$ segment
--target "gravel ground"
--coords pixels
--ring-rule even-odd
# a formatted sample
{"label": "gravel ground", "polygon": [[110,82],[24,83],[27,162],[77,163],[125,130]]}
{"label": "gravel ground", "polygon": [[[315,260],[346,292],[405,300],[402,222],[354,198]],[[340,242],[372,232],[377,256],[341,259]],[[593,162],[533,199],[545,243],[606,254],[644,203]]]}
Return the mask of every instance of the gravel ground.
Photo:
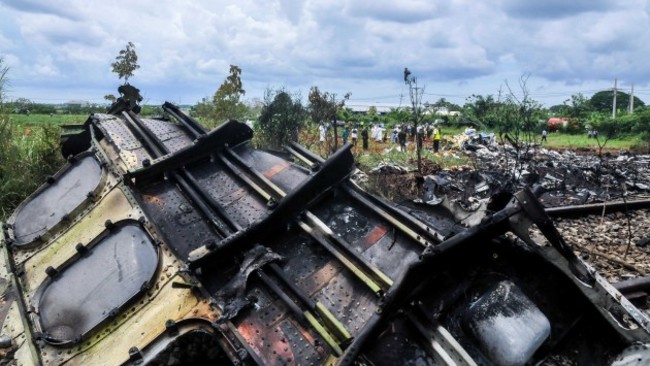
{"label": "gravel ground", "polygon": [[610,282],[617,282],[632,278],[650,275],[650,245],[641,246],[637,244],[650,236],[650,209],[633,211],[628,213],[620,212],[613,213],[602,216],[593,215],[580,218],[555,218],[555,225],[568,243],[572,245],[576,254],[588,262],[602,275]]}

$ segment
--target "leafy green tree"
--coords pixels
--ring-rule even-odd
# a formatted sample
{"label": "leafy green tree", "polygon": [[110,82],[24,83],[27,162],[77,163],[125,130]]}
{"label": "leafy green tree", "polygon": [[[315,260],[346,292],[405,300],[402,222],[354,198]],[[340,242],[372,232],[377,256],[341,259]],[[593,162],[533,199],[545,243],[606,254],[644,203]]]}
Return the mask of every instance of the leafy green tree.
{"label": "leafy green tree", "polygon": [[579,93],[571,96],[570,100],[566,100],[568,102],[570,101],[569,107],[569,117],[579,119],[587,119],[591,113],[594,109],[592,104],[590,100],[586,98],[583,94]]}
{"label": "leafy green tree", "polygon": [[[496,115],[496,125],[499,131],[499,135],[507,138],[514,148],[516,153],[515,158],[515,174],[511,176],[511,181],[514,185],[524,168],[525,164],[524,160],[535,140],[537,122],[543,114],[541,104],[531,98],[527,84],[529,74],[523,74],[519,80],[519,92],[514,92],[507,81],[505,83],[508,92],[504,97],[504,102],[499,105],[494,111]],[[509,154],[506,154],[506,160]]]}
{"label": "leafy green tree", "polygon": [[646,148],[650,148],[650,106],[642,106],[635,109],[634,113],[623,115],[617,118],[617,125],[620,134],[632,133],[639,135],[639,136],[646,146]]}
{"label": "leafy green tree", "polygon": [[302,104],[301,99],[299,95],[291,95],[286,91],[282,89],[273,91],[267,88],[265,95],[261,113],[255,125],[256,137],[262,145],[275,149],[279,149],[284,145],[291,141],[297,142],[299,133],[304,126],[306,115],[306,111]]}
{"label": "leafy green tree", "polygon": [[241,100],[242,96],[245,95],[245,91],[242,86],[241,75],[242,71],[241,68],[236,65],[230,65],[229,75],[227,77],[215,93],[212,100],[214,107],[212,116],[217,123],[223,122],[229,119],[242,119],[246,114],[247,110],[246,106]]}
{"label": "leafy green tree", "polygon": [[406,123],[409,119],[411,115],[409,108],[403,107],[398,108],[391,108],[386,116],[389,124],[394,125],[400,125]]}
{"label": "leafy green tree", "polygon": [[[594,94],[589,100],[590,103],[594,110],[604,113],[611,113],[612,109],[613,99],[614,94],[613,90],[607,90],[603,91],[600,91]],[[629,106],[630,95],[621,91],[617,91],[616,96],[616,109],[620,111],[627,111]],[[635,96],[634,99],[634,106],[638,107],[646,105],[642,100]]]}
{"label": "leafy green tree", "polygon": [[31,105],[31,107],[30,112],[34,114],[51,114],[56,113],[56,107],[53,105],[47,104],[35,103]]}
{"label": "leafy green tree", "polygon": [[598,147],[598,157],[602,160],[602,150],[610,139],[614,138],[622,132],[621,129],[622,124],[605,113],[593,112],[587,122],[590,128],[597,131],[596,140]]}
{"label": "leafy green tree", "polygon": [[[350,97],[351,93],[346,93],[342,99],[337,100],[337,96],[335,93],[323,92],[316,86],[312,86],[308,95],[309,104],[308,109],[309,115],[313,123],[320,124],[329,124],[336,121],[337,113],[340,109],[344,108],[345,103]],[[333,134],[334,132],[333,147],[334,151],[338,149],[338,141],[337,124],[333,123]],[[332,146],[328,138],[328,152]]]}
{"label": "leafy green tree", "polygon": [[138,58],[135,48],[134,44],[132,42],[128,42],[125,49],[119,51],[118,57],[117,55],[114,62],[111,64],[112,68],[112,72],[118,75],[119,79],[124,78],[125,84],[128,84],[128,79],[133,76],[134,71],[141,67],[137,64]]}
{"label": "leafy green tree", "polygon": [[194,106],[193,106],[191,111],[194,116],[199,117],[205,119],[210,118],[214,113],[214,106],[213,102],[210,97],[204,97]]}
{"label": "leafy green tree", "polygon": [[14,111],[14,113],[21,114],[29,114],[32,112],[33,106],[34,103],[30,100],[26,98],[16,98],[12,103]]}
{"label": "leafy green tree", "polygon": [[645,106],[635,110],[634,115],[637,119],[632,127],[632,132],[639,134],[641,138],[645,143],[649,152],[650,150],[650,107]]}
{"label": "leafy green tree", "polygon": [[554,105],[549,108],[549,112],[552,116],[561,117],[565,117],[569,115],[570,108],[568,105],[564,104],[557,104],[559,105]]}
{"label": "leafy green tree", "polygon": [[462,111],[462,107],[458,105],[448,101],[444,98],[441,98],[433,104],[429,105],[435,109],[445,108],[450,111]]}
{"label": "leafy green tree", "polygon": [[498,114],[498,109],[501,107],[499,102],[491,95],[485,95],[487,96],[473,94],[465,100],[466,102],[463,108],[463,114],[469,119],[475,122],[483,124],[492,129],[498,121],[495,121],[495,113]]}
{"label": "leafy green tree", "polygon": [[349,108],[340,108],[337,112],[336,118],[339,120],[346,122],[351,120],[355,117],[354,116],[352,112]]}
{"label": "leafy green tree", "polygon": [[115,103],[117,99],[117,97],[115,95],[111,94],[107,94],[102,98],[112,103]]}
{"label": "leafy green tree", "polygon": [[585,127],[595,110],[592,105],[590,99],[586,98],[583,94],[579,93],[573,95],[563,103],[567,106],[567,115],[564,116],[569,118],[570,120],[568,125],[566,126],[565,131],[571,133],[580,133],[584,132]]}

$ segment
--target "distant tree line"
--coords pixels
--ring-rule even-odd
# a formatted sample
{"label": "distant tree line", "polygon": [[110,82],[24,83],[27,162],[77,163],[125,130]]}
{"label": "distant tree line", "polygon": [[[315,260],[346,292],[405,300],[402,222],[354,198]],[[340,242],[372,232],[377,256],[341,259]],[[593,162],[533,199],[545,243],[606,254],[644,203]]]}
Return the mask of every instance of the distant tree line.
{"label": "distant tree line", "polygon": [[12,114],[89,114],[106,109],[106,105],[102,104],[90,103],[51,104],[35,103],[25,98],[18,98],[14,100],[5,102],[5,107],[8,112]]}

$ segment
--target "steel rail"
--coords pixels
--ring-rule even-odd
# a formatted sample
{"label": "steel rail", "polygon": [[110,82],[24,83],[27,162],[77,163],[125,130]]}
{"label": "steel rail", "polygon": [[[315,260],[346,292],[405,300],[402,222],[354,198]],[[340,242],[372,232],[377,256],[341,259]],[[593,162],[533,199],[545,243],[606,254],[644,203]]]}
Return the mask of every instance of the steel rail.
{"label": "steel rail", "polygon": [[546,213],[550,216],[557,217],[577,216],[608,213],[619,211],[636,210],[641,209],[650,208],[650,200],[646,199],[647,200],[636,200],[624,201],[608,202],[591,204],[553,207],[545,208]]}

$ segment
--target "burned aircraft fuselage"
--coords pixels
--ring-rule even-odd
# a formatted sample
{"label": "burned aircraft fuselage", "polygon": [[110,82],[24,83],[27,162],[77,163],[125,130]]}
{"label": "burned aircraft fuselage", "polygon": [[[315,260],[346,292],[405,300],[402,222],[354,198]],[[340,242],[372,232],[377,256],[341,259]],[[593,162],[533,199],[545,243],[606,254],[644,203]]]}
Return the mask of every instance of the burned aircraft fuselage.
{"label": "burned aircraft fuselage", "polygon": [[[362,190],[350,179],[355,162],[348,146],[324,160],[299,145],[288,146],[286,157],[251,147],[252,130],[232,120],[209,132],[170,103],[163,106],[173,121],[145,119],[126,109],[90,116],[82,132],[66,139],[67,165],[18,207],[2,230],[3,265],[0,270],[4,301],[0,306],[2,334],[12,341],[0,344],[7,361],[22,364],[72,365],[169,364],[326,365],[519,365],[547,362],[551,364],[643,364],[650,360],[646,345],[650,340],[648,319],[574,254],[530,191],[517,192],[476,226],[464,227],[445,209],[401,209]],[[531,226],[542,234],[532,239]]]}

